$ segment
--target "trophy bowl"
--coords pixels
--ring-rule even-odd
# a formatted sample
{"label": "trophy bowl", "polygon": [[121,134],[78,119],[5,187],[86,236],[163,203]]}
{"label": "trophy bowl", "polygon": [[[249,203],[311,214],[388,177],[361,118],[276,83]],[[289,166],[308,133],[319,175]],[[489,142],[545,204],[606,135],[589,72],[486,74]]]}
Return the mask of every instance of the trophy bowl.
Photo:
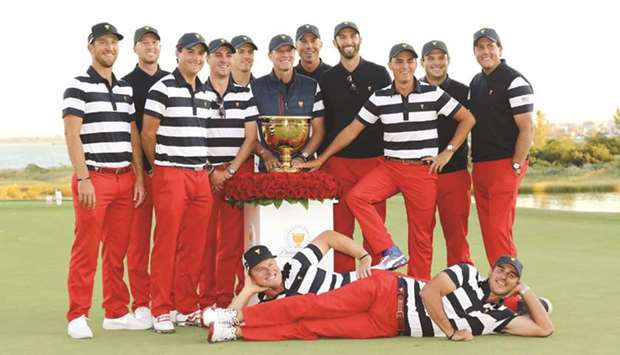
{"label": "trophy bowl", "polygon": [[285,172],[298,172],[300,169],[292,167],[291,161],[293,155],[304,147],[308,140],[309,136],[309,126],[310,116],[259,116],[261,131],[265,143],[269,148],[279,152],[280,156],[279,159],[282,166],[274,171]]}

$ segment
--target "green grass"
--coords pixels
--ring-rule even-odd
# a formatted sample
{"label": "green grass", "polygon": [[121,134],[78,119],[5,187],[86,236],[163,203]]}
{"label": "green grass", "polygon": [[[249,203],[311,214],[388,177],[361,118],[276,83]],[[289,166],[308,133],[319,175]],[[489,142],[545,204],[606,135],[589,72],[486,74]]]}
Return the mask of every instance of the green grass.
{"label": "green grass", "polygon": [[[95,339],[75,342],[66,335],[66,276],[73,229],[73,212],[69,203],[59,208],[38,202],[0,202],[0,316],[0,354],[253,354],[480,354],[614,354],[620,330],[620,300],[620,214],[558,212],[522,209],[518,211],[515,233],[520,255],[525,264],[524,279],[539,294],[551,298],[555,307],[553,318],[557,331],[551,338],[539,339],[497,336],[478,337],[471,343],[452,343],[442,339],[414,339],[405,337],[369,340],[337,340],[269,342],[265,343],[241,341],[214,345],[207,344],[204,329],[182,328],[174,335],[158,335],[148,331],[128,332],[103,331],[101,327],[103,313],[101,307],[100,272],[97,273],[95,296],[90,316]],[[401,198],[393,198],[389,204],[389,226],[399,244],[405,246],[406,225]],[[488,272],[476,217],[472,210],[470,242],[474,258],[483,273]],[[444,244],[438,227],[435,244],[434,272],[441,271],[445,262]]]}

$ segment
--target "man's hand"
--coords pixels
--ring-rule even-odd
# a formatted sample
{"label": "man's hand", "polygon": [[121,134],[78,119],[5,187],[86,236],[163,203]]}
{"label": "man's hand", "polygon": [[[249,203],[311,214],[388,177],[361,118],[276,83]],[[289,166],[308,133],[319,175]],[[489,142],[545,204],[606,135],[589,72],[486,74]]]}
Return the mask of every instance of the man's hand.
{"label": "man's hand", "polygon": [[225,170],[223,170],[215,169],[210,176],[210,180],[212,187],[215,191],[221,192],[223,189],[223,185],[226,180],[232,176]]}
{"label": "man's hand", "polygon": [[360,261],[359,265],[357,269],[357,277],[358,279],[362,279],[371,276],[371,270],[372,258],[368,253],[367,256],[363,257]]}
{"label": "man's hand", "polygon": [[143,181],[141,180],[136,179],[135,183],[134,184],[134,191],[133,195],[134,207],[135,208],[139,207],[143,202],[146,196],[146,192],[145,190]]}
{"label": "man's hand", "polygon": [[295,157],[297,158],[292,159],[291,163],[292,167],[300,167],[305,162],[303,158],[299,157]]}
{"label": "man's hand", "polygon": [[298,167],[304,169],[309,169],[310,173],[311,172],[318,170],[322,165],[323,164],[321,160],[320,159],[316,159],[306,162],[305,162],[297,166]]}
{"label": "man's hand", "polygon": [[451,338],[450,340],[453,341],[469,341],[473,340],[473,336],[471,332],[469,330],[463,329],[459,329],[461,330],[457,330]]}
{"label": "man's hand", "polygon": [[438,155],[434,157],[424,158],[423,161],[430,162],[430,166],[429,169],[428,174],[436,174],[440,173],[445,165],[449,162],[452,157],[453,153],[447,150],[444,150]]}
{"label": "man's hand", "polygon": [[279,160],[267,149],[266,148],[262,154],[261,153],[261,158],[264,160],[265,166],[268,172],[270,172],[275,169],[281,167],[281,164]]}
{"label": "man's hand", "polygon": [[247,291],[252,294],[256,294],[260,292],[264,292],[270,288],[262,286],[257,285],[249,274],[247,270],[245,270],[245,281],[244,286],[243,288]]}
{"label": "man's hand", "polygon": [[85,179],[77,183],[79,201],[85,208],[94,209],[96,202],[96,198],[95,189],[92,183],[91,179]]}

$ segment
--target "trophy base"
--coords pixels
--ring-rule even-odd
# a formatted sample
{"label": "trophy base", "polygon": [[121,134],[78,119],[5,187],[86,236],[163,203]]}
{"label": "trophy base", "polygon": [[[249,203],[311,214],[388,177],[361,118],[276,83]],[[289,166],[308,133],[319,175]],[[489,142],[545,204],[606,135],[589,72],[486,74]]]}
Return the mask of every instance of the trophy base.
{"label": "trophy base", "polygon": [[278,167],[280,168],[275,168],[271,171],[276,172],[282,172],[293,173],[298,172],[302,170],[301,168],[293,167]]}

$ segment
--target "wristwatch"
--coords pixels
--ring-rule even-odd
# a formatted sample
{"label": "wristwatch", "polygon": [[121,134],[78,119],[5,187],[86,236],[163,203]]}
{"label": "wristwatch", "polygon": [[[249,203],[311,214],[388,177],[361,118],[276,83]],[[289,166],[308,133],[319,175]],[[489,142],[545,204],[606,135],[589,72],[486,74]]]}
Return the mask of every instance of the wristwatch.
{"label": "wristwatch", "polygon": [[452,153],[453,153],[455,149],[454,150],[454,146],[453,144],[449,144],[446,146],[446,150]]}
{"label": "wristwatch", "polygon": [[512,165],[512,169],[516,172],[518,172],[521,168],[521,164],[517,162],[513,162]]}
{"label": "wristwatch", "polygon": [[236,169],[231,165],[229,165],[226,170],[227,170],[227,171],[231,176],[236,174],[237,170],[238,169]]}
{"label": "wristwatch", "polygon": [[311,155],[304,151],[301,152],[301,157],[303,158],[304,162],[307,162],[310,156]]}

